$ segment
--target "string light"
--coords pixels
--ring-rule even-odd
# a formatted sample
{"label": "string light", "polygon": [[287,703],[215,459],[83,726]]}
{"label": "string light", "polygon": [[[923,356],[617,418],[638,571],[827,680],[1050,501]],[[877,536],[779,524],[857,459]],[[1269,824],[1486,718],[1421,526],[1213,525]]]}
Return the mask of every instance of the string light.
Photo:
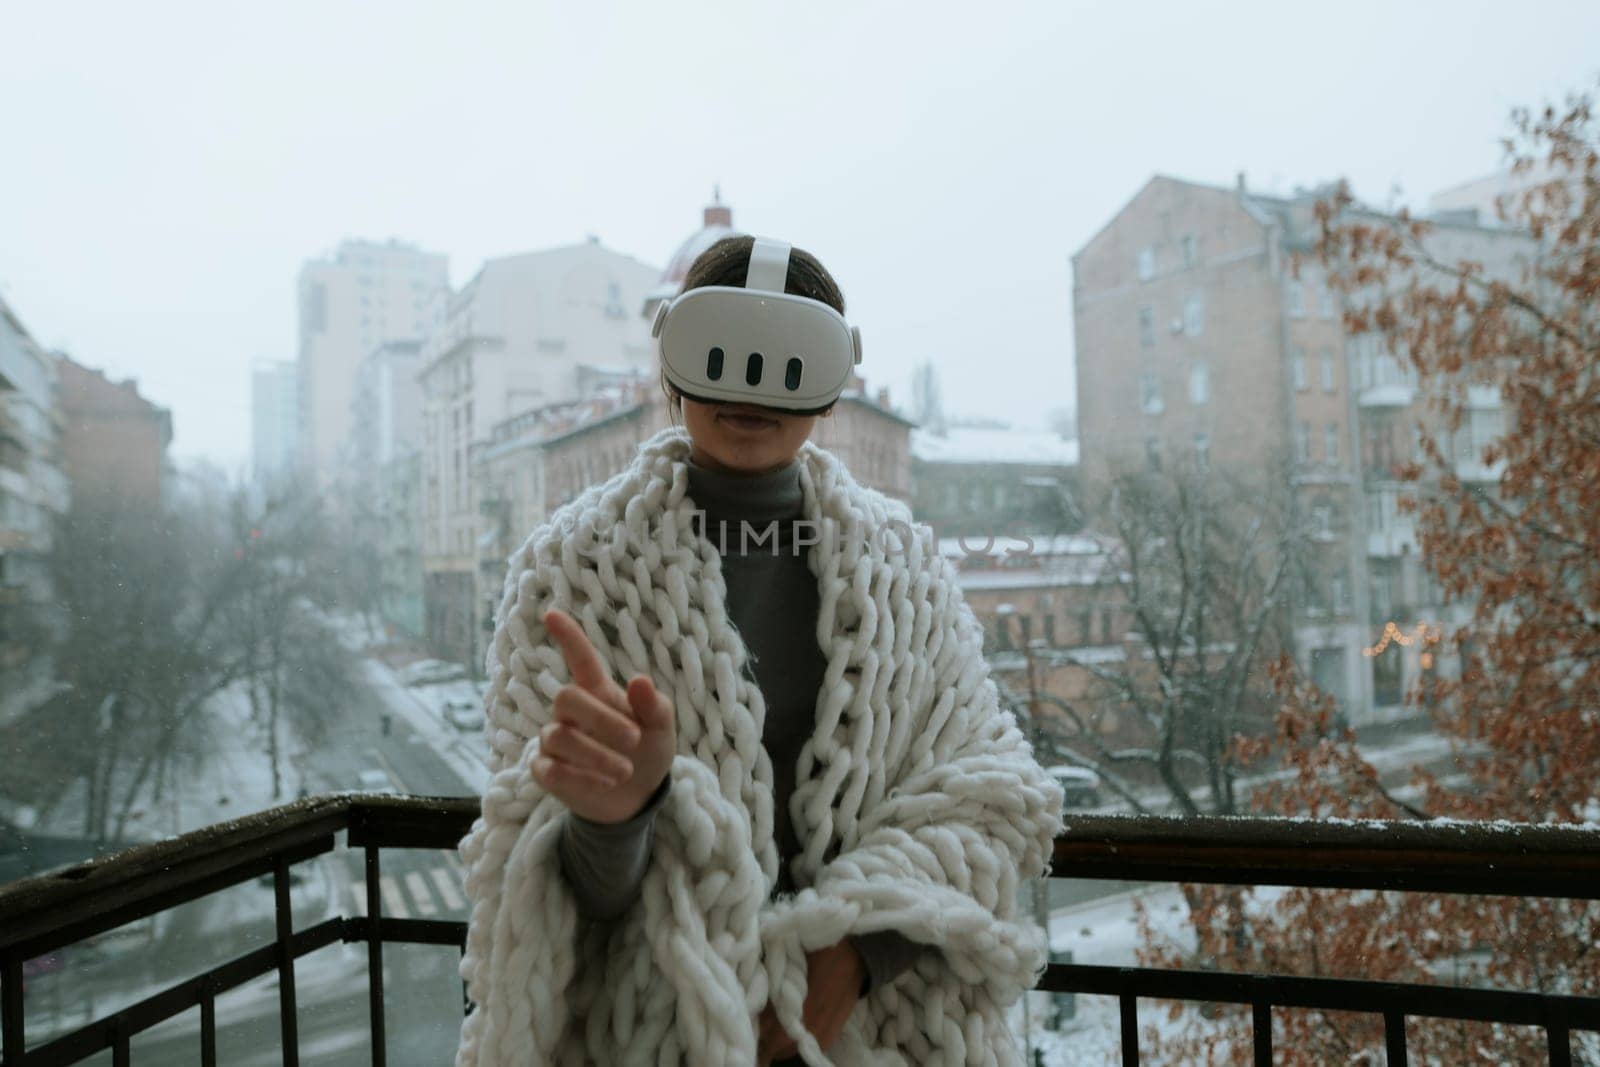
{"label": "string light", "polygon": [[[1409,636],[1392,620],[1387,622],[1377,644],[1371,647],[1362,649],[1362,654],[1369,658],[1379,656],[1393,643],[1407,648],[1419,640],[1428,645],[1436,644],[1440,639],[1440,632],[1425,623],[1418,623],[1413,634]],[[1432,652],[1423,652],[1423,669],[1432,668]]]}

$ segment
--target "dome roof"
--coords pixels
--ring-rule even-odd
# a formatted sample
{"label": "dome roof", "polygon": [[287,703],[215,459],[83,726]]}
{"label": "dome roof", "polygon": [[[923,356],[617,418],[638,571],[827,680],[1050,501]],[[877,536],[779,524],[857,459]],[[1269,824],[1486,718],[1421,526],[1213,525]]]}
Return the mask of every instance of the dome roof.
{"label": "dome roof", "polygon": [[658,284],[646,296],[646,313],[649,314],[656,302],[675,296],[679,291],[690,267],[695,259],[718,240],[739,233],[732,227],[731,208],[720,202],[720,190],[715,190],[712,204],[704,208],[703,227],[684,241],[673,255]]}

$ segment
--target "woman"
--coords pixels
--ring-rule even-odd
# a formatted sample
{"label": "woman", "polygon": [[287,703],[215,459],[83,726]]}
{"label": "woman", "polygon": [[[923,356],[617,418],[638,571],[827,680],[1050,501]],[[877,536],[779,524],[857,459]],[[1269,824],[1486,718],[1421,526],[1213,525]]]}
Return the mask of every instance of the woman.
{"label": "woman", "polygon": [[[927,531],[913,528],[905,506],[858,485],[834,456],[808,442],[816,417],[746,404],[700,402],[669,391],[685,422],[648,439],[628,469],[557,511],[512,560],[490,662],[491,779],[481,817],[462,846],[473,909],[462,971],[474,1009],[465,1022],[457,1064],[560,1063],[1020,1063],[1004,1014],[1043,966],[1042,933],[1014,919],[1017,880],[1042,874],[1060,818],[1060,789],[1039,767],[985,672],[979,627]],[[744,285],[753,240],[739,236],[716,243],[691,266],[684,287]],[[844,310],[843,295],[815,258],[794,249],[785,291]]]}

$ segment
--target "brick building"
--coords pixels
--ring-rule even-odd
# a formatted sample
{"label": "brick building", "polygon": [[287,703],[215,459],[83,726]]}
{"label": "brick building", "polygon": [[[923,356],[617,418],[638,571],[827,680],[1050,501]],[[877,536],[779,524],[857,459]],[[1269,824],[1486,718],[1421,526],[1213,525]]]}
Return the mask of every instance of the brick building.
{"label": "brick building", "polygon": [[[1371,335],[1346,336],[1341,306],[1310,254],[1318,232],[1312,208],[1327,189],[1276,197],[1252,193],[1244,186],[1221,188],[1156,176],[1074,256],[1074,312],[1082,463],[1085,482],[1099,482],[1118,466],[1157,468],[1172,461],[1251,472],[1280,461],[1290,467],[1303,513],[1312,517],[1310,580],[1297,592],[1295,637],[1299,662],[1357,723],[1401,715],[1403,689],[1430,660],[1392,643],[1374,656],[1387,626],[1447,625],[1465,609],[1440,605],[1416,554],[1415,537],[1395,509],[1403,489],[1392,468],[1415,453],[1416,426],[1430,419],[1410,372]],[[1440,219],[1429,248],[1444,261],[1477,260],[1494,276],[1510,274],[1528,247],[1526,236],[1453,216]],[[1473,416],[1454,441],[1464,479],[1487,486],[1498,475],[1473,461],[1502,429],[1499,397],[1480,390]]]}
{"label": "brick building", "polygon": [[135,380],[112,382],[103,374],[61,355],[57,357],[62,424],[61,443],[62,463],[74,497],[155,506],[163,503],[169,475],[167,450],[173,435],[170,412],[141,397]]}

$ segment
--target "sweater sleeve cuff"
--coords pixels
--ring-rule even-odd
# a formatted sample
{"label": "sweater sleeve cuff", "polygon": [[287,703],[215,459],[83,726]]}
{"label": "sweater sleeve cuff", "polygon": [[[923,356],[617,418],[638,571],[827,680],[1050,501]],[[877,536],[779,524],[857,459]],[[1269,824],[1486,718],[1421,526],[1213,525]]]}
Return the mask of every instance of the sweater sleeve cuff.
{"label": "sweater sleeve cuff", "polygon": [[569,811],[566,816],[572,832],[582,841],[602,839],[611,844],[639,835],[653,823],[656,814],[670,792],[671,778],[670,772],[638,813],[629,819],[619,823],[602,823],[585,818]]}
{"label": "sweater sleeve cuff", "polygon": [[609,824],[592,821],[568,811],[564,817],[558,852],[562,872],[575,894],[580,915],[591,920],[609,920],[626,911],[636,898],[649,862],[655,818],[670,789],[670,774],[640,812],[622,823]]}
{"label": "sweater sleeve cuff", "polygon": [[850,940],[862,958],[866,974],[861,992],[862,997],[873,989],[892,981],[908,969],[925,947],[921,943],[912,941],[896,930],[885,930],[851,936]]}

